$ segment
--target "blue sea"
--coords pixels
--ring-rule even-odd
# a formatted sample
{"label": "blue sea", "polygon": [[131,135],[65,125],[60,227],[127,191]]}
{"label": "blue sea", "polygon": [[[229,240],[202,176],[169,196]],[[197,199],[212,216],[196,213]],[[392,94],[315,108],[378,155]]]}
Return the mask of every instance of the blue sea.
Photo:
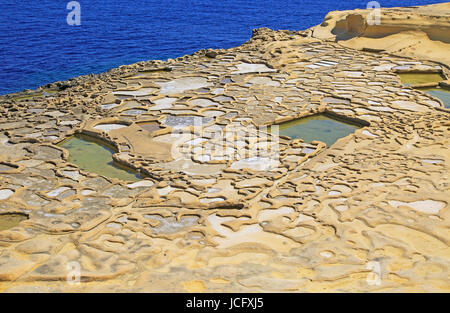
{"label": "blue sea", "polygon": [[[228,48],[239,45],[249,39],[253,28],[266,27],[278,29],[302,30],[321,23],[327,12],[334,10],[345,10],[359,8],[366,8],[368,1],[334,0],[148,0],[79,0],[81,16],[81,26],[71,26],[67,24],[66,17],[71,11],[66,8],[69,1],[61,0],[1,0],[0,7],[0,94],[15,92],[25,89],[33,89],[48,83],[86,74],[103,72],[123,64],[130,64],[144,60],[172,58],[189,54],[201,49],[214,48]],[[446,1],[408,0],[398,1],[390,0],[379,0],[382,7],[420,5]]]}

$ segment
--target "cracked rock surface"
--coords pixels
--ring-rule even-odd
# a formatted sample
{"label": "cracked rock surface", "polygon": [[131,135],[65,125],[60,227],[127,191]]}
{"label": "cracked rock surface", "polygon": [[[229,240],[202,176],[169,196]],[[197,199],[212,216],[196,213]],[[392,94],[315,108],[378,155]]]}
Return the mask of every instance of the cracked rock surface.
{"label": "cracked rock surface", "polygon": [[[9,214],[20,215],[12,227],[0,230],[0,292],[61,291],[235,292],[284,291],[449,291],[450,227],[449,203],[450,143],[449,111],[440,100],[402,83],[396,72],[403,70],[439,73],[448,79],[449,71],[445,64],[422,59],[358,50],[312,36],[312,30],[294,32],[257,29],[249,41],[238,47],[225,50],[202,51],[173,60],[143,62],[118,68],[102,74],[76,78],[64,84],[67,88],[60,90],[57,83],[36,90],[0,97],[0,221]],[[328,147],[321,141],[307,142],[271,135],[263,127],[323,112],[361,123],[361,128]],[[89,136],[112,147],[114,161],[139,173],[142,177],[136,181],[125,181],[85,171],[69,161],[70,153],[59,145],[74,134]],[[80,264],[81,284],[67,284],[71,261]],[[232,145],[224,144],[223,137],[231,138]]]}

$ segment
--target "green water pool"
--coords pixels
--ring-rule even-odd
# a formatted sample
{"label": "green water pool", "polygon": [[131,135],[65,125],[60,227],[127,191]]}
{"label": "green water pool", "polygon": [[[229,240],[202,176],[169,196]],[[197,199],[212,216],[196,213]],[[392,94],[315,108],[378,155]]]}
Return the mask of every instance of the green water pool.
{"label": "green water pool", "polygon": [[443,80],[444,80],[444,78],[441,74],[437,73],[400,73],[398,74],[402,82],[407,85],[413,85],[429,83],[437,83]]}
{"label": "green water pool", "polygon": [[[279,124],[279,135],[287,136],[293,139],[301,138],[304,142],[311,142],[315,140],[321,141],[330,146],[340,138],[344,137],[352,133],[357,129],[361,127],[360,125],[347,123],[324,114],[317,114],[311,116]],[[274,128],[270,128],[269,131],[274,132]]]}
{"label": "green water pool", "polygon": [[140,175],[132,171],[117,165],[113,162],[112,156],[115,152],[113,148],[90,137],[77,135],[78,136],[73,136],[59,144],[59,146],[68,150],[69,152],[69,162],[76,164],[82,170],[99,174],[109,178],[117,178],[126,181],[138,181],[141,179]]}
{"label": "green water pool", "polygon": [[10,229],[18,225],[20,222],[28,219],[28,216],[24,214],[16,213],[9,213],[5,214],[0,214],[0,231]]}
{"label": "green water pool", "polygon": [[450,91],[449,89],[439,88],[421,88],[418,90],[420,90],[430,95],[440,99],[445,104],[443,105],[447,108],[450,108]]}

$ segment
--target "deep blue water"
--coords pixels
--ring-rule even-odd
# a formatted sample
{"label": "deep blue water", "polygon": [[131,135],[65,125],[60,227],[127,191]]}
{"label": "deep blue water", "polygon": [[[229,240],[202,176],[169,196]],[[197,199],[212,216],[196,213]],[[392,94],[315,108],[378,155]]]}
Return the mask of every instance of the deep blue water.
{"label": "deep blue water", "polygon": [[[282,29],[301,30],[320,23],[328,11],[361,8],[365,8],[368,1],[344,0],[169,0],[79,0],[81,7],[81,26],[68,26],[65,19],[69,12],[66,8],[67,0],[0,0],[0,94],[4,94],[37,87],[54,81],[65,80],[75,76],[104,72],[111,68],[144,60],[173,58],[208,48],[227,48],[239,45],[250,39],[252,28],[263,27]],[[378,0],[383,7],[419,5],[446,1],[430,0]]]}

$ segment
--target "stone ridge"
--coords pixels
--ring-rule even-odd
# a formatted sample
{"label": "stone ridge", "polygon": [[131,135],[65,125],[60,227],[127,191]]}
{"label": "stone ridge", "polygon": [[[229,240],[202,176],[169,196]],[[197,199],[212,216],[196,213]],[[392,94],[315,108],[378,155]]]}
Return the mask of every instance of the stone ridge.
{"label": "stone ridge", "polygon": [[425,60],[429,60],[441,63],[448,67],[450,66],[450,22],[450,2],[419,7],[383,8],[379,11],[379,23],[375,23],[376,12],[369,10],[335,11],[327,14],[323,23],[310,29],[313,37],[325,40],[330,40],[338,42],[344,46],[361,50],[381,52]]}

